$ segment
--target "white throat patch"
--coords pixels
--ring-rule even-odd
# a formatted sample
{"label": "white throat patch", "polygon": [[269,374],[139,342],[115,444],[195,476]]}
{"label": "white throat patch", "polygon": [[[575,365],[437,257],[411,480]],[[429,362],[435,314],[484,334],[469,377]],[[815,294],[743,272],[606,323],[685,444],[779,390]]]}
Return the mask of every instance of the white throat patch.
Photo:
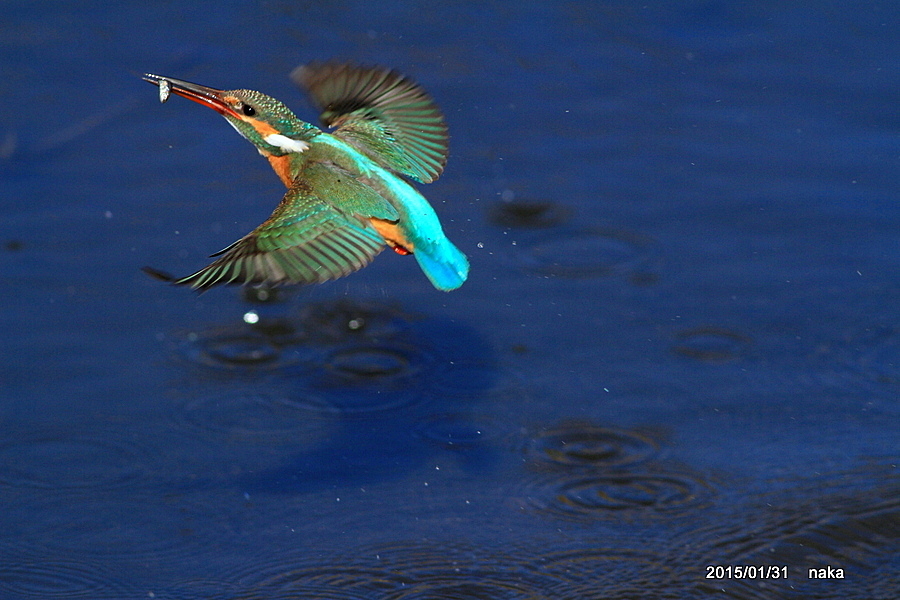
{"label": "white throat patch", "polygon": [[265,137],[264,140],[271,145],[276,146],[288,152],[301,153],[309,148],[309,144],[303,141],[292,139],[280,134],[270,134]]}

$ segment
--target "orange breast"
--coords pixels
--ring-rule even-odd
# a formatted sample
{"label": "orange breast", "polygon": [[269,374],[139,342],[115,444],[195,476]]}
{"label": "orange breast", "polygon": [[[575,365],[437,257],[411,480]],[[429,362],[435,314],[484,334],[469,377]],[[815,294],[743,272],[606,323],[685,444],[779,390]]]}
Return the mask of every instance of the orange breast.
{"label": "orange breast", "polygon": [[270,155],[266,157],[275,172],[284,184],[288,188],[293,184],[290,175],[290,155],[288,154],[282,156],[278,156]]}

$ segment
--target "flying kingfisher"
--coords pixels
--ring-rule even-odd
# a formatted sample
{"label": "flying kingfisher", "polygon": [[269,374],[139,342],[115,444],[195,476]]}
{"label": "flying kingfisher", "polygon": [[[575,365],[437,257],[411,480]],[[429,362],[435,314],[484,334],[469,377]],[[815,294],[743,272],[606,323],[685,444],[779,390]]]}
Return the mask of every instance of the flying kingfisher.
{"label": "flying kingfisher", "polygon": [[329,133],[296,117],[283,103],[259,92],[245,89],[219,90],[172,78],[146,74],[143,79],[160,87],[160,101],[165,102],[171,92],[216,110],[265,157],[288,190],[270,217],[253,231],[212,256],[217,259],[203,269],[179,279],[147,267],[144,271],[164,280],[203,291],[217,284],[305,284],[337,279],[366,266],[387,245],[400,254],[412,254],[435,288],[446,291],[457,289],[467,278],[469,266],[466,256],[446,238],[437,215],[426,199],[401,176],[426,184],[438,179],[444,168],[448,154],[447,129],[441,112],[423,89],[409,79],[392,70],[336,63],[319,63],[297,67],[290,77],[310,94]]}

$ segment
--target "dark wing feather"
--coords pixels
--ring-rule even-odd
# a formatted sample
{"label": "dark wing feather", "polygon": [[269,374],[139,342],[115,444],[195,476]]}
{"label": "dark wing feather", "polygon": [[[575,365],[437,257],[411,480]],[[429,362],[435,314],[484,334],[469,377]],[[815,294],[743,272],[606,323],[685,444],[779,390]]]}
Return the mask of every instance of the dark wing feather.
{"label": "dark wing feather", "polygon": [[291,75],[292,79],[307,91],[321,112],[320,118],[327,127],[337,127],[333,134],[352,144],[370,158],[389,169],[425,183],[433,182],[443,171],[448,156],[448,141],[447,128],[440,110],[421,87],[395,71],[336,63],[315,63],[298,67]]}

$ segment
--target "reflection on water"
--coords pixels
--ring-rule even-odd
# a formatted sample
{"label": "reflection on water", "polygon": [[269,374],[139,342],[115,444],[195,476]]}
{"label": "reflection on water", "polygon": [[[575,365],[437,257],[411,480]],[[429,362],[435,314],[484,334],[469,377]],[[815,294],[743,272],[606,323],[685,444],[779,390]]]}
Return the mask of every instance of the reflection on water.
{"label": "reflection on water", "polygon": [[495,202],[488,210],[488,220],[495,226],[528,229],[555,227],[565,222],[571,217],[571,209],[549,200],[514,199],[516,200]]}

